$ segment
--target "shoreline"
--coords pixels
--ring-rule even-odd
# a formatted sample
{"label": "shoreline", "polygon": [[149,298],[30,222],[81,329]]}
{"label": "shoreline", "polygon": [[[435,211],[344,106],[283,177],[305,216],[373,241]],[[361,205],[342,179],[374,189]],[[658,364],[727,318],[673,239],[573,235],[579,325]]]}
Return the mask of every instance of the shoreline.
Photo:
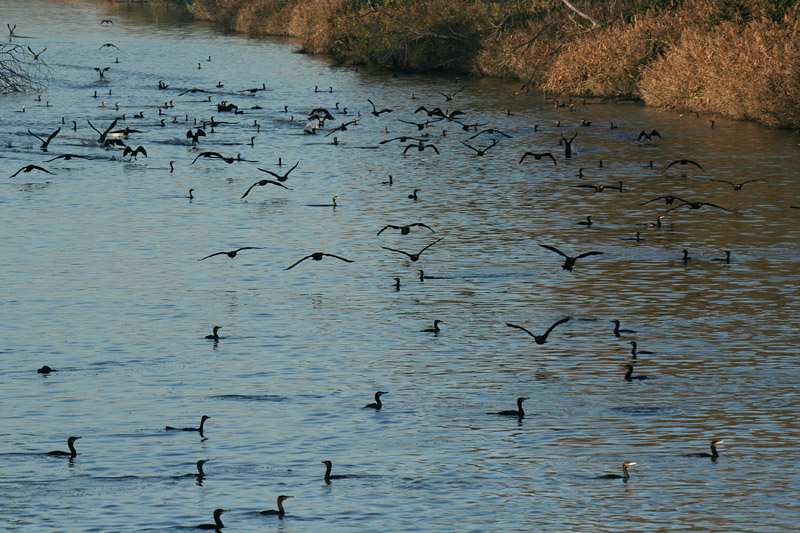
{"label": "shoreline", "polygon": [[151,3],[183,7],[195,19],[213,22],[224,29],[256,36],[276,36],[300,39],[303,52],[326,54],[340,64],[400,72],[438,72],[518,80],[522,91],[542,91],[560,98],[586,97],[612,99],[635,99],[657,108],[716,115],[756,122],[772,128],[800,129],[800,1],[761,2],[757,0],[622,0],[610,8],[583,0],[495,2],[488,0],[407,0],[356,2],[341,0],[162,0]]}

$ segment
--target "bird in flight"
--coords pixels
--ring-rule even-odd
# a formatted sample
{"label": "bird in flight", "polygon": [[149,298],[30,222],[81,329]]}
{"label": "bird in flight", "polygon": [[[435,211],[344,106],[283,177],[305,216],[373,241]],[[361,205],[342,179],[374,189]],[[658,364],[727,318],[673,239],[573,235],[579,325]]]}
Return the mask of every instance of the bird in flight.
{"label": "bird in flight", "polygon": [[474,147],[465,142],[462,141],[462,144],[474,151],[476,152],[476,156],[484,156],[486,152],[497,144],[498,144],[498,140],[493,140],[491,145],[487,146],[486,148],[480,149]]}
{"label": "bird in flight", "polygon": [[376,117],[380,116],[380,114],[394,111],[391,109],[385,108],[379,111],[377,109],[375,105],[371,100],[372,99],[367,99],[367,101],[371,104],[372,108],[372,109],[371,113]]}
{"label": "bird in flight", "polygon": [[563,270],[572,271],[576,261],[581,258],[593,255],[602,255],[604,252],[593,251],[587,252],[574,257],[569,256],[565,254],[556,248],[552,246],[540,244],[540,246],[547,249],[555,252],[565,258],[565,262],[562,266]]}
{"label": "bird in flight", "polygon": [[412,224],[401,226],[391,225],[387,225],[376,234],[379,235],[387,229],[392,228],[390,229],[400,230],[402,235],[406,235],[410,233],[411,227],[418,226],[423,227],[428,229],[432,232],[436,232],[431,228],[423,223],[412,223]]}
{"label": "bird in flight", "polygon": [[276,185],[285,188],[283,189],[292,190],[281,183],[276,181],[267,179],[264,179],[256,182],[248,188],[246,192],[242,195],[240,199],[244,199],[250,192],[254,187],[259,186],[264,186],[270,184]]}
{"label": "bird in flight", "polygon": [[709,178],[710,181],[726,183],[733,187],[733,190],[736,191],[741,190],[744,185],[748,183],[754,182],[765,181],[765,179],[752,179],[739,183],[734,183],[726,180],[716,179]]}
{"label": "bird in flight", "polygon": [[404,254],[409,257],[410,261],[414,262],[418,261],[421,254],[426,250],[443,239],[442,237],[424,247],[417,253],[413,254],[400,250],[382,246],[382,248]]}
{"label": "bird in flight", "polygon": [[681,159],[672,162],[665,167],[662,173],[669,169],[671,167],[678,164],[681,165],[693,165],[705,172],[704,168],[698,163],[694,161],[686,159]]}
{"label": "bird in flight", "polygon": [[299,165],[299,160],[295,165],[290,168],[285,174],[281,175],[269,170],[264,169],[257,167],[260,171],[270,174],[275,177],[278,181],[282,182],[287,180],[290,173]]}
{"label": "bird in flight", "polygon": [[30,129],[27,130],[29,134],[37,138],[42,143],[40,147],[42,151],[46,152],[49,144],[58,134],[61,129],[60,127],[52,133],[45,139],[34,133],[30,131]]}
{"label": "bird in flight", "polygon": [[17,176],[20,172],[26,173],[30,172],[34,170],[37,170],[45,172],[49,174],[53,174],[53,173],[44,168],[34,164],[30,164],[23,167],[10,176],[9,179]]}
{"label": "bird in flight", "polygon": [[571,317],[568,316],[555,322],[554,324],[550,326],[546,332],[542,335],[536,335],[527,329],[521,326],[510,323],[505,324],[510,327],[519,329],[525,332],[529,335],[534,338],[535,342],[539,345],[545,344],[550,333],[558,326],[569,321]]}
{"label": "bird in flight", "polygon": [[123,157],[130,155],[132,159],[137,159],[139,154],[141,154],[148,158],[148,154],[143,146],[139,146],[133,150],[130,146],[126,146],[123,152]]}
{"label": "bird in flight", "polygon": [[544,157],[549,157],[557,167],[557,162],[551,152],[541,153],[525,152],[518,163],[522,163],[527,156],[532,156],[535,160],[540,160]]}
{"label": "bird in flight", "polygon": [[235,250],[226,252],[226,251],[217,252],[209,255],[199,260],[200,261],[219,255],[226,255],[230,258],[236,257],[239,252],[243,250],[254,249],[263,249],[260,247],[242,247]]}
{"label": "bird in flight", "polygon": [[311,254],[304,257],[285,269],[285,270],[289,270],[293,268],[302,262],[308,259],[319,261],[325,256],[332,257],[350,263],[354,262],[354,261],[332,254],[320,252],[316,252]]}

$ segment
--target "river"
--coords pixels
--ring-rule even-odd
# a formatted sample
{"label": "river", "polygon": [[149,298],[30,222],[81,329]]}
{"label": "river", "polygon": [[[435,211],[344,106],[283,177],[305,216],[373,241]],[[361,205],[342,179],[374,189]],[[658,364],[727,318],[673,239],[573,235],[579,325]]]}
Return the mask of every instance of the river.
{"label": "river", "polygon": [[[799,135],[726,119],[660,111],[633,104],[574,100],[562,107],[504,81],[360,71],[297,52],[297,43],[227,34],[154,8],[87,2],[0,0],[3,21],[17,25],[13,41],[40,54],[53,73],[43,94],[0,95],[0,218],[4,373],[0,396],[0,511],[5,529],[23,531],[172,531],[211,522],[214,508],[224,508],[225,531],[791,531],[800,517],[799,327],[800,262]],[[113,122],[136,130],[123,142],[148,154],[123,158],[122,147],[103,148],[87,120],[102,131]],[[465,124],[482,123],[475,132],[415,109],[462,110]],[[309,111],[322,106],[334,115],[315,135],[304,133]],[[213,117],[220,123],[193,147],[185,133]],[[408,148],[392,137],[421,134],[439,150]],[[508,321],[538,334],[568,315],[541,346]],[[539,245],[553,246],[572,256],[599,250],[563,271],[564,258]],[[722,439],[718,461],[684,455],[708,450],[711,439]],[[524,419],[487,413],[515,408],[516,397],[526,397]],[[282,185],[249,186],[297,164]],[[68,436],[79,436],[75,458],[44,455],[65,448]],[[258,514],[289,494],[283,519]],[[623,461],[636,462],[627,481],[596,477],[620,472]],[[693,206],[649,200],[667,195],[716,205]],[[349,478],[323,482],[324,459]],[[204,433],[164,430],[165,426],[195,426],[208,414]],[[45,153],[28,129],[44,138],[60,127]],[[648,380],[623,380],[628,363]],[[558,140],[576,135],[571,159]],[[384,390],[382,410],[362,407]],[[654,129],[662,136],[640,144],[638,133]],[[285,268],[317,251],[354,261],[325,256]],[[203,151],[249,161],[196,158]],[[614,318],[636,333],[613,335]],[[388,248],[414,253],[440,239],[415,260]],[[242,113],[218,112],[219,102],[233,103]],[[8,177],[30,163],[52,172],[33,171]],[[67,152],[91,158],[44,161]],[[368,100],[393,111],[374,116]],[[203,479],[195,477],[197,460],[207,460]],[[205,255],[244,247],[235,257]],[[439,334],[422,331],[441,319]],[[414,223],[409,234],[389,228]],[[204,338],[220,325],[218,342]],[[552,153],[538,160],[524,152]],[[44,364],[58,371],[39,375]]]}

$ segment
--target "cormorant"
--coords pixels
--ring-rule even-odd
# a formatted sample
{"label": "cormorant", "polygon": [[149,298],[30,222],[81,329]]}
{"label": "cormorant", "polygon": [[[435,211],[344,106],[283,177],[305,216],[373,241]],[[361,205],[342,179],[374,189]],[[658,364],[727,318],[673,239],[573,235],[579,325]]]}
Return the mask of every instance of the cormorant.
{"label": "cormorant", "polygon": [[681,159],[672,162],[666,166],[662,172],[664,172],[674,165],[678,164],[683,165],[693,165],[697,167],[701,170],[705,172],[704,168],[698,163],[694,161],[686,159]]}
{"label": "cormorant", "polygon": [[724,442],[723,440],[712,440],[710,445],[711,453],[704,453],[706,452],[698,453],[694,453],[686,454],[687,457],[692,457],[711,458],[714,462],[719,456],[716,446]]}
{"label": "cormorant", "polygon": [[743,185],[753,182],[765,181],[765,179],[752,179],[739,183],[735,183],[725,180],[715,179],[709,178],[710,181],[726,183],[733,187],[733,191],[737,191],[742,189]]}
{"label": "cormorant", "polygon": [[283,506],[283,502],[287,499],[294,497],[292,496],[284,495],[280,495],[277,499],[277,504],[278,510],[267,510],[259,512],[262,515],[276,515],[282,519],[285,514],[285,510]]}
{"label": "cormorant", "polygon": [[364,406],[364,408],[372,408],[379,411],[382,407],[382,403],[380,397],[388,393],[384,391],[377,391],[374,396],[375,400],[375,403],[370,403]]}
{"label": "cormorant", "polygon": [[624,462],[622,468],[623,475],[615,474],[608,474],[596,477],[595,479],[621,479],[626,482],[629,478],[628,469],[629,466],[632,466],[638,464],[635,462]]}
{"label": "cormorant", "polygon": [[218,330],[222,328],[221,327],[216,325],[214,326],[213,327],[213,333],[204,337],[207,339],[210,339],[216,341],[218,341],[221,337],[218,336]]}
{"label": "cormorant", "polygon": [[532,156],[535,160],[540,160],[544,157],[549,157],[557,167],[557,162],[551,152],[541,153],[530,152],[526,151],[523,155],[519,161],[519,163],[522,163],[524,159],[528,156]]}
{"label": "cormorant", "polygon": [[246,192],[242,195],[240,199],[244,199],[250,192],[254,187],[259,186],[264,186],[270,184],[276,185],[284,188],[288,190],[292,190],[281,183],[276,181],[267,179],[264,179],[256,182],[248,188]]}
{"label": "cormorant", "polygon": [[226,255],[230,258],[233,258],[237,256],[238,252],[249,249],[263,249],[260,247],[242,247],[235,250],[227,252],[223,251],[211,254],[197,261],[201,261],[214,256],[221,255]]}
{"label": "cormorant", "polygon": [[410,254],[410,253],[400,250],[382,246],[382,248],[404,254],[409,257],[410,261],[414,262],[418,261],[420,256],[423,252],[443,239],[442,237],[424,247],[417,253]]}
{"label": "cormorant", "polygon": [[565,258],[565,261],[561,268],[568,271],[572,271],[576,261],[581,258],[593,255],[602,255],[604,252],[593,251],[587,252],[574,257],[571,257],[565,254],[553,246],[545,245],[540,244],[539,246],[548,249],[557,253]]}
{"label": "cormorant", "polygon": [[200,427],[196,428],[189,427],[179,428],[168,426],[165,427],[166,430],[171,430],[192,431],[196,431],[203,435],[205,421],[211,418],[211,416],[203,415],[201,419]]}
{"label": "cormorant", "polygon": [[518,397],[517,402],[518,410],[505,410],[498,412],[490,412],[486,414],[493,414],[505,416],[513,416],[517,417],[520,421],[524,418],[525,414],[522,405],[523,402],[529,398],[525,397]]}
{"label": "cormorant", "polygon": [[634,369],[633,365],[626,365],[627,370],[624,379],[629,382],[635,380],[645,380],[650,379],[645,375],[641,375],[633,376],[632,374]]}
{"label": "cormorant", "polygon": [[613,332],[615,336],[619,337],[621,334],[636,333],[636,331],[635,330],[625,329],[620,329],[620,321],[615,319],[615,320],[610,321],[615,324],[615,326]]}
{"label": "cormorant", "polygon": [[443,321],[438,319],[435,319],[432,328],[428,328],[421,330],[422,332],[439,334],[438,333],[442,330],[439,328],[439,323],[443,323]]}
{"label": "cormorant", "polygon": [[202,524],[197,526],[197,529],[212,530],[216,530],[221,529],[225,527],[221,519],[221,515],[230,511],[218,508],[214,510],[213,515],[215,523],[213,524]]}
{"label": "cormorant", "polygon": [[349,477],[348,475],[331,475],[332,465],[331,461],[327,460],[323,460],[322,463],[326,465],[326,470],[324,480],[328,485],[332,479],[345,479]]}
{"label": "cormorant", "polygon": [[353,261],[333,254],[318,252],[311,254],[306,256],[285,269],[285,270],[289,270],[293,268],[299,264],[307,259],[312,259],[316,261],[320,261],[324,256],[333,257],[341,260],[345,262],[351,263],[355,261]]}
{"label": "cormorant", "polygon": [[436,232],[431,228],[423,223],[412,223],[412,224],[400,226],[391,225],[387,225],[376,234],[379,235],[384,231],[389,228],[399,230],[402,235],[406,235],[410,233],[411,227],[420,226],[428,229],[432,232]]}
{"label": "cormorant", "polygon": [[42,151],[46,152],[49,144],[57,135],[60,132],[61,128],[59,127],[45,139],[34,133],[30,131],[30,129],[27,130],[29,134],[35,137],[42,143],[40,147]]}
{"label": "cormorant", "polygon": [[47,452],[46,455],[55,456],[68,456],[72,458],[76,457],[77,453],[74,446],[75,441],[82,437],[76,436],[72,436],[68,438],[67,444],[68,442],[69,452],[61,451],[55,451]]}
{"label": "cormorant", "polygon": [[509,327],[516,328],[522,330],[534,338],[536,344],[540,345],[545,344],[550,333],[559,325],[565,323],[569,321],[571,317],[568,316],[553,323],[544,334],[540,336],[534,334],[527,329],[521,326],[509,323],[505,323]]}

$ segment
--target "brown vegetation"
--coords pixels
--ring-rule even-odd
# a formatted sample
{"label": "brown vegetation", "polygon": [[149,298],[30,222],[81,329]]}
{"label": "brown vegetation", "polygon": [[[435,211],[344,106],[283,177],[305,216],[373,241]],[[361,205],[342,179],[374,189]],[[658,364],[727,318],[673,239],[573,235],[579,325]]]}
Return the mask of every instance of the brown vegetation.
{"label": "brown vegetation", "polygon": [[227,29],[262,35],[285,35],[301,39],[305,51],[330,54],[338,62],[398,70],[445,71],[522,79],[524,89],[540,87],[552,93],[606,97],[634,97],[656,106],[682,108],[756,120],[775,127],[800,127],[800,10],[800,0],[621,0],[614,2],[593,2],[586,0],[376,0],[372,7],[366,0],[174,0],[187,3],[195,17],[215,21]]}

